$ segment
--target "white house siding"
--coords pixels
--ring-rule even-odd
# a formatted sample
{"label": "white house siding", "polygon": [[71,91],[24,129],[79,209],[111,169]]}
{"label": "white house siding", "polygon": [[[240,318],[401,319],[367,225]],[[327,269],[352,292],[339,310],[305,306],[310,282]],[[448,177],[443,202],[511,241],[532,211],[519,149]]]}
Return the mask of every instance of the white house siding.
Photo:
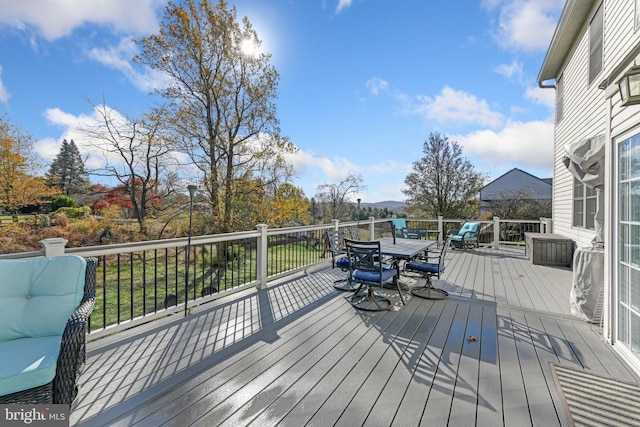
{"label": "white house siding", "polygon": [[604,49],[605,59],[605,75],[608,75],[622,60],[627,55],[631,49],[640,40],[640,32],[634,32],[634,20],[635,0],[612,0],[606,2],[605,17]]}
{"label": "white house siding", "polygon": [[[617,299],[619,262],[617,248],[620,238],[617,234],[618,224],[616,200],[618,184],[617,159],[617,143],[621,140],[640,133],[640,106],[621,107],[616,85],[624,70],[632,65],[640,65],[640,53],[633,62],[629,58],[630,52],[636,52],[640,42],[640,30],[634,29],[634,17],[636,0],[604,0],[604,69],[591,85],[587,84],[588,62],[588,25],[599,3],[591,0],[568,0],[564,9],[571,12],[562,18],[556,31],[563,30],[555,36],[539,75],[539,83],[552,78],[551,73],[557,73],[559,61],[564,59],[562,70],[555,78],[563,76],[565,93],[564,117],[555,127],[554,210],[554,231],[574,238],[580,246],[589,246],[593,232],[572,227],[572,178],[562,163],[564,145],[577,140],[604,134],[608,142],[606,147],[605,220],[605,257],[604,334],[607,339],[615,341],[615,331],[620,303]],[[637,347],[631,356],[623,345],[616,344],[617,348],[640,370],[640,358]],[[629,278],[625,282],[635,290],[625,290],[627,296],[637,291],[640,287]],[[628,336],[637,337],[639,332],[628,325]],[[575,25],[584,20],[582,28],[575,38]],[[583,15],[585,7],[592,7],[590,16]],[[635,314],[628,316],[638,321],[640,317],[634,308]],[[603,83],[604,88],[598,88]]]}
{"label": "white house siding", "polygon": [[[572,226],[573,214],[573,176],[566,168],[562,162],[565,154],[564,146],[575,141],[593,137],[599,134],[606,134],[607,124],[607,114],[604,93],[598,86],[606,72],[606,67],[592,83],[588,83],[588,67],[589,49],[588,22],[586,22],[578,41],[571,55],[565,63],[563,70],[562,77],[564,84],[564,115],[561,121],[555,125],[555,151],[553,208],[554,232],[571,238],[576,241],[577,246],[590,246],[591,242],[595,235],[594,231]],[[605,35],[605,53],[607,48]],[[593,8],[592,13],[597,9]]]}

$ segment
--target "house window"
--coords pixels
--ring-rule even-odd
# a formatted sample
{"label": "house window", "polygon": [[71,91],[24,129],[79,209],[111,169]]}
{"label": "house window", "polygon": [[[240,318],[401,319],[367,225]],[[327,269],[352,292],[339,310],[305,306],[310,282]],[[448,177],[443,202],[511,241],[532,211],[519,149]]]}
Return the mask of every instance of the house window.
{"label": "house window", "polygon": [[573,226],[594,230],[595,228],[595,217],[597,205],[597,201],[596,190],[588,187],[581,182],[576,178],[574,178],[573,214]]}
{"label": "house window", "polygon": [[556,82],[556,123],[559,123],[562,118],[563,114],[564,90],[563,85],[564,87],[562,75]]}
{"label": "house window", "polygon": [[602,70],[603,66],[603,8],[601,4],[593,17],[589,27],[589,45],[590,49],[589,66],[589,83],[592,83],[593,81]]}

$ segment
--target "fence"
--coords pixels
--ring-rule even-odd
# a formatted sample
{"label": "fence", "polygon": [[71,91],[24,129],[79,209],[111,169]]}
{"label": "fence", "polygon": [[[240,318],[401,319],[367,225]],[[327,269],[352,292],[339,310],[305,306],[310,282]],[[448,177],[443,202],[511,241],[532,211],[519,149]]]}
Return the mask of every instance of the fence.
{"label": "fence", "polygon": [[[348,222],[296,227],[270,229],[265,225],[258,225],[256,230],[251,231],[185,238],[77,248],[65,248],[66,239],[47,239],[43,241],[43,251],[6,255],[0,258],[20,258],[71,254],[99,259],[96,300],[89,327],[91,336],[97,337],[174,313],[188,313],[189,308],[253,286],[260,289],[269,282],[302,270],[324,266],[331,259],[324,233],[331,229],[344,229],[347,236],[353,239],[368,240],[391,235],[391,220],[371,218],[367,221]],[[480,244],[498,247],[502,244],[524,244],[524,232],[551,232],[546,220],[534,221],[496,220],[482,222],[479,237]],[[407,220],[407,226],[440,230],[440,239],[450,231],[459,228],[464,220],[439,218],[434,220]]]}

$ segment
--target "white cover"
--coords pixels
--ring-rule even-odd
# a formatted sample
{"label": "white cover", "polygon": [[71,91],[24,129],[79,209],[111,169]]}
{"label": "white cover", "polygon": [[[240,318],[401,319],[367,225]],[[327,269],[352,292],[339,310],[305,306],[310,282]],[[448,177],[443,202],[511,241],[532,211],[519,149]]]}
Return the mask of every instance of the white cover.
{"label": "white cover", "polygon": [[600,323],[602,312],[603,284],[604,284],[604,251],[599,248],[577,248],[574,254],[573,267],[573,282],[570,294],[570,300],[571,314],[582,320],[593,323]]}
{"label": "white cover", "polygon": [[592,242],[594,247],[603,248],[604,246],[603,242],[604,214],[602,207],[604,206],[603,194],[604,184],[605,135],[599,135],[598,136],[565,145],[566,157],[562,160],[567,168],[577,179],[588,187],[596,190],[597,198],[597,203],[594,223],[596,234]]}

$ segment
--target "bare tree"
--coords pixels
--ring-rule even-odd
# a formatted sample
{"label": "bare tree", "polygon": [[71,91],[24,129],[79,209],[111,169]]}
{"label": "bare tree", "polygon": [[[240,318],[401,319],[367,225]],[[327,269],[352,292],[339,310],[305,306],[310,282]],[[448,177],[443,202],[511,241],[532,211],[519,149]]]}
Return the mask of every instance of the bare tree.
{"label": "bare tree", "polygon": [[498,199],[491,201],[491,210],[496,217],[521,220],[537,220],[541,217],[550,217],[552,213],[551,210],[551,199],[532,199],[533,191],[528,189],[520,189],[522,190],[504,191],[498,194]]}
{"label": "bare tree", "polygon": [[317,192],[315,196],[316,209],[322,209],[322,219],[327,221],[333,219],[345,219],[347,218],[352,201],[350,197],[367,189],[363,182],[363,178],[359,175],[351,174],[338,183],[324,183],[317,186]]}
{"label": "bare tree", "polygon": [[449,218],[471,217],[478,211],[476,207],[480,189],[485,179],[480,173],[476,172],[472,164],[463,156],[461,147],[454,141],[450,141],[447,137],[435,132],[430,134],[429,139],[424,142],[423,151],[425,156],[412,164],[413,172],[409,173],[405,179],[406,187],[403,191],[407,198],[408,211],[417,215],[436,216],[440,215]]}
{"label": "bare tree", "polygon": [[145,221],[153,208],[160,205],[162,197],[167,195],[160,192],[160,184],[168,172],[167,167],[170,163],[170,138],[163,128],[163,114],[161,109],[147,114],[139,119],[128,118],[111,109],[103,101],[103,105],[93,106],[101,121],[94,126],[86,126],[82,130],[94,145],[102,151],[106,164],[93,174],[112,177],[125,187],[131,204],[132,215],[138,221],[141,234],[147,232]]}

